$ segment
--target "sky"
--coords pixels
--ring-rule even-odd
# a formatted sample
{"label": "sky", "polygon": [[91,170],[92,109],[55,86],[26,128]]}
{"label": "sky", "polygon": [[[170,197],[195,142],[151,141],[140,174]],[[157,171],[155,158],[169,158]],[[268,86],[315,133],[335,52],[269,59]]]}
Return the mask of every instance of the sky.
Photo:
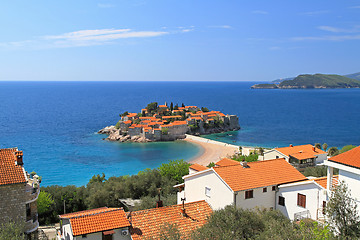
{"label": "sky", "polygon": [[280,78],[317,73],[348,74],[360,71],[360,0],[335,1],[331,0],[272,0],[254,1],[232,0],[151,0],[61,0],[56,1],[42,0],[2,0],[0,4],[0,80],[7,81],[191,81],[269,81]]}

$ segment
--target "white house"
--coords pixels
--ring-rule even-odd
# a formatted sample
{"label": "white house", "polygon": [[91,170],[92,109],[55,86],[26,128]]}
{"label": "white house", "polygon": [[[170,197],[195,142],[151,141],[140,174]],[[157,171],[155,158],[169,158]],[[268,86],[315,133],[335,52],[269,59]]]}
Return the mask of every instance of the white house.
{"label": "white house", "polygon": [[300,145],[296,146],[290,145],[289,147],[277,148],[272,149],[264,152],[263,160],[267,160],[279,158],[283,158],[294,166],[297,167],[304,167],[313,166],[317,164],[322,163],[327,159],[327,154],[326,152],[311,145],[307,144],[308,145]]}
{"label": "white house", "polygon": [[56,238],[59,240],[77,240],[81,239],[92,240],[131,240],[131,236],[129,231],[130,223],[125,214],[124,210],[121,208],[110,208],[104,207],[95,209],[60,215],[61,223],[61,231]]}
{"label": "white house", "polygon": [[223,208],[227,205],[232,204],[239,207],[249,209],[257,207],[276,208],[276,192],[280,184],[291,183],[308,179],[283,159],[273,159],[275,160],[246,163],[230,165],[226,166],[219,166],[190,174],[183,177],[185,183],[181,186],[182,191],[178,193],[178,205],[181,198],[186,198],[185,203],[203,200],[207,201],[211,207],[215,210]]}
{"label": "white house", "polygon": [[[327,186],[332,186],[333,172],[333,168],[339,169],[339,182],[343,182],[347,185],[351,192],[351,196],[360,208],[360,150],[360,146],[346,152],[330,158],[326,161],[324,161],[324,165],[328,166],[327,177]],[[328,188],[328,192],[329,194],[332,188]]]}
{"label": "white house", "polygon": [[[281,212],[290,219],[296,221],[305,218],[310,218],[314,220],[324,220],[324,208],[326,205],[327,200],[328,202],[326,187],[327,189],[327,177],[321,177],[308,180],[287,184],[283,184],[278,187],[276,209]],[[333,179],[333,184],[336,184],[338,178],[336,175]]]}

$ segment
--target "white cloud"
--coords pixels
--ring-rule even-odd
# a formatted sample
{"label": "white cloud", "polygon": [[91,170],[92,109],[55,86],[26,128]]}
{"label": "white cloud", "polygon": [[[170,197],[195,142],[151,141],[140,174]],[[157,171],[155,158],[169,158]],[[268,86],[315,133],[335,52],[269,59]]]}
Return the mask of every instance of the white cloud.
{"label": "white cloud", "polygon": [[134,38],[142,38],[157,37],[165,35],[171,33],[166,31],[134,31],[130,29],[97,29],[93,30],[83,30],[65,33],[64,34],[43,36],[32,40],[21,41],[7,42],[0,43],[1,48],[16,48],[25,47],[40,48],[73,47],[86,46],[103,45],[113,43],[117,40],[121,39]]}
{"label": "white cloud", "polygon": [[355,26],[354,28],[350,29],[345,29],[339,28],[328,26],[319,26],[318,29],[325,31],[336,33],[352,33],[359,32],[360,30],[360,26]]}
{"label": "white cloud", "polygon": [[209,26],[209,28],[217,28],[228,29],[232,29],[232,26],[228,25],[217,25],[213,26]]}
{"label": "white cloud", "polygon": [[100,8],[112,8],[116,6],[112,4],[103,3],[99,3],[96,5]]}
{"label": "white cloud", "polygon": [[310,37],[297,37],[291,38],[291,40],[296,41],[338,41],[355,40],[360,40],[360,35],[343,35],[341,36],[328,36]]}
{"label": "white cloud", "polygon": [[265,15],[269,13],[266,11],[260,10],[256,10],[251,12],[253,14],[260,14]]}

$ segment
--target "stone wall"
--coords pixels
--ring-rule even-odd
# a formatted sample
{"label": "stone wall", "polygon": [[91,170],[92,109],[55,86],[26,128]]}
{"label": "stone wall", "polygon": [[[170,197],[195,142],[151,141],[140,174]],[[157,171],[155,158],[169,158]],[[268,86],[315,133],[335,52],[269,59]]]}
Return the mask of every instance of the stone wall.
{"label": "stone wall", "polygon": [[25,183],[17,184],[6,185],[0,186],[0,224],[7,222],[10,220],[14,221],[18,221],[20,223],[24,223],[26,220],[26,209],[25,200],[26,196],[25,191]]}

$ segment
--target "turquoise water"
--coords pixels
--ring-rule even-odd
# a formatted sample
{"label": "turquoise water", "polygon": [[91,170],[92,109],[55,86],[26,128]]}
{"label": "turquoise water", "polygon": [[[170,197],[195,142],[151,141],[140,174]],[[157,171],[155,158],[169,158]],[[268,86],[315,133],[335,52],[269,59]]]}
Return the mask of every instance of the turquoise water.
{"label": "turquoise water", "polygon": [[188,160],[199,154],[201,149],[195,145],[185,142],[153,143],[148,144],[108,142],[102,140],[103,136],[93,133],[106,126],[115,124],[119,118],[119,114],[125,111],[138,112],[150,102],[156,101],[162,103],[171,101],[181,104],[203,106],[226,113],[238,115],[242,130],[235,132],[206,136],[215,140],[248,146],[262,146],[267,147],[286,146],[290,144],[326,143],[330,146],[343,146],[349,144],[360,145],[360,89],[271,90],[253,90],[249,87],[255,83],[245,82],[0,82],[0,148],[17,147],[24,151],[25,168],[30,172],[34,170],[43,177],[43,185],[66,184],[84,185],[95,174],[105,173],[106,177],[133,174],[146,168],[154,168],[171,159],[183,159]]}

